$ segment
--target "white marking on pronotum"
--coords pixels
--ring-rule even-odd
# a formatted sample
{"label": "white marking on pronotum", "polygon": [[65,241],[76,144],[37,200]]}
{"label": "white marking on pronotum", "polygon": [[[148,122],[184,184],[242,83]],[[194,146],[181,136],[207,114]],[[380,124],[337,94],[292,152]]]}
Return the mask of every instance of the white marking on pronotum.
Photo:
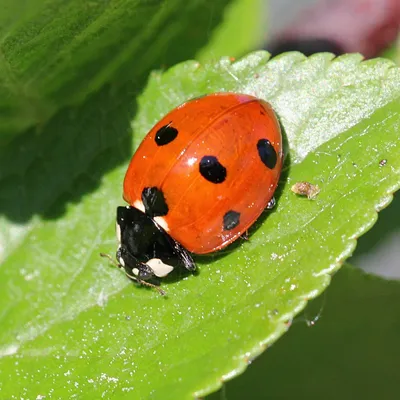
{"label": "white marking on pronotum", "polygon": [[116,235],[119,246],[121,243],[121,228],[117,221],[116,224]]}
{"label": "white marking on pronotum", "polygon": [[173,266],[163,263],[160,259],[156,258],[153,258],[146,262],[147,265],[153,270],[154,274],[158,277],[164,277],[170,273],[174,268]]}
{"label": "white marking on pronotum", "polygon": [[167,232],[169,232],[169,227],[167,222],[164,217],[158,216],[156,217],[154,217],[154,219],[158,225],[159,225]]}
{"label": "white marking on pronotum", "polygon": [[133,202],[133,206],[137,209],[143,212],[143,213],[145,212],[145,208],[143,202],[140,200],[136,200]]}
{"label": "white marking on pronotum", "polygon": [[137,276],[139,275],[139,269],[137,268],[133,268],[132,271],[133,274]]}

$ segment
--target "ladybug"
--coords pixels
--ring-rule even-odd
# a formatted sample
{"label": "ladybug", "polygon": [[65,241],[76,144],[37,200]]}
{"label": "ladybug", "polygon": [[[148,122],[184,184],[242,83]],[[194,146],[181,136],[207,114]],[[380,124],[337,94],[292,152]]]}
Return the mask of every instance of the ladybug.
{"label": "ladybug", "polygon": [[273,195],[278,183],[283,162],[282,139],[279,123],[270,105],[266,102],[250,95],[231,93],[215,93],[191,100],[177,107],[158,122],[146,136],[133,156],[126,173],[123,186],[123,197],[129,205],[117,207],[117,236],[119,244],[116,256],[118,266],[124,269],[127,275],[137,282],[151,286],[148,280],[165,277],[176,267],[183,267],[190,271],[197,269],[191,254],[205,254],[221,250],[242,236],[257,219],[266,207],[271,207],[274,203]]}

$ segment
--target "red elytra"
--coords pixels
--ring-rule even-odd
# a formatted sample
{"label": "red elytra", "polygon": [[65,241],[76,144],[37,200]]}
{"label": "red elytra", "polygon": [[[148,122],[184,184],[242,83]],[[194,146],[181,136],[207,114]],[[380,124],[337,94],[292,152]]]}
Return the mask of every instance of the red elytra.
{"label": "red elytra", "polygon": [[144,211],[142,194],[145,188],[157,188],[163,195],[168,211],[154,218],[170,236],[192,253],[206,254],[223,248],[239,238],[258,218],[272,198],[280,176],[283,161],[282,138],[279,124],[274,112],[268,103],[253,96],[233,93],[216,93],[188,101],[171,111],[150,130],[133,156],[124,179],[124,199],[132,206]]}

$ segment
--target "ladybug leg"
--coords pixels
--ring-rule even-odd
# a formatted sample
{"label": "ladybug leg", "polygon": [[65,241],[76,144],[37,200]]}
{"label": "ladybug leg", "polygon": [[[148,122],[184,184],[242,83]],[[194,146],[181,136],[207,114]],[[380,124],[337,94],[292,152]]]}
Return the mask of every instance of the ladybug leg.
{"label": "ladybug leg", "polygon": [[249,234],[247,229],[241,236],[242,239],[246,241],[250,240],[249,239]]}
{"label": "ladybug leg", "polygon": [[167,241],[173,252],[177,257],[179,261],[187,270],[192,271],[196,271],[196,265],[191,255],[179,242],[174,239],[169,235],[157,224],[155,224],[157,228],[164,238]]}
{"label": "ladybug leg", "polygon": [[[166,295],[166,292],[157,286],[139,278],[129,273],[124,269],[124,271],[127,277],[135,281],[144,286],[150,287],[156,289],[162,296]],[[140,269],[139,271],[139,277],[140,275]]]}
{"label": "ladybug leg", "polygon": [[272,197],[268,203],[266,207],[269,210],[274,208],[276,204],[276,202],[275,197]]}
{"label": "ladybug leg", "polygon": [[[143,278],[148,279],[154,275],[153,270],[145,264],[137,261],[137,268],[131,268],[131,270],[127,267],[118,262],[112,257],[108,254],[100,253],[100,256],[106,258],[114,265],[120,269],[123,269],[126,276],[132,280],[144,286],[150,287],[156,289],[162,296],[166,295],[165,291],[155,285],[145,281]],[[134,276],[135,272],[137,272],[137,276]],[[119,250],[117,254],[117,258],[119,254]]]}
{"label": "ladybug leg", "polygon": [[178,242],[173,239],[174,243],[174,249],[184,267],[188,270],[191,271],[195,271],[196,269],[196,265],[190,253]]}

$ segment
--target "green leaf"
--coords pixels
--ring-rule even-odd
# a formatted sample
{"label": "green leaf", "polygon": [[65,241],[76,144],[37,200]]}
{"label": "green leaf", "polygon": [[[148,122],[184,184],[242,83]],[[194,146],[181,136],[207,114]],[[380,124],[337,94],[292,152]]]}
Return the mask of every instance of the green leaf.
{"label": "green leaf", "polygon": [[127,0],[123,1],[37,0],[3,0],[0,18],[1,39],[0,44],[0,145],[4,145],[19,133],[34,125],[42,126],[63,106],[79,103],[110,81],[116,81],[120,84],[130,81],[142,82],[150,70],[165,65],[171,65],[191,57],[205,44],[219,22],[228,0],[220,0],[211,4],[206,0],[197,0],[188,2],[184,0]]}
{"label": "green leaf", "polygon": [[223,56],[237,57],[242,55],[257,48],[262,44],[261,40],[266,29],[266,13],[267,9],[265,1],[257,0],[233,0],[226,9],[222,22],[212,34],[207,45],[200,50],[195,59],[204,62],[210,60],[215,60]]}
{"label": "green leaf", "polygon": [[[282,399],[304,398],[315,399],[351,399],[358,398],[371,399],[375,398],[390,399],[397,390],[400,373],[398,367],[400,352],[398,341],[398,334],[400,327],[400,314],[397,306],[400,301],[400,282],[388,281],[363,273],[359,270],[346,265],[339,272],[326,292],[307,307],[302,316],[295,319],[289,333],[255,362],[239,379],[228,382],[224,390],[225,398],[232,400],[247,398],[250,390],[252,400],[277,398]],[[221,393],[216,393],[207,400],[221,400]]]}
{"label": "green leaf", "polygon": [[[129,87],[104,91],[81,107],[60,113],[44,130],[40,137],[25,136],[24,147],[18,145],[8,153],[8,174],[3,167],[4,207],[17,233],[5,236],[3,256],[5,260],[0,271],[1,347],[0,370],[0,388],[4,398],[34,397],[38,396],[94,398],[104,397],[182,399],[205,395],[245,369],[249,360],[261,353],[288,329],[288,321],[329,284],[331,275],[353,251],[357,238],[372,226],[377,217],[376,211],[389,203],[400,182],[399,117],[400,71],[386,60],[361,61],[358,55],[348,55],[335,59],[327,53],[308,58],[296,53],[286,54],[269,61],[266,53],[254,53],[232,65],[226,58],[215,64],[183,63],[162,74],[153,74],[147,88],[137,100],[137,114],[133,120],[134,142],[130,145],[129,120],[136,110],[136,103],[129,102]],[[121,203],[121,184],[129,155],[151,125],[171,108],[190,97],[222,90],[254,94],[271,102],[280,117],[290,148],[287,163],[277,194],[278,204],[275,210],[257,223],[248,242],[239,243],[220,255],[197,258],[200,274],[162,282],[169,296],[165,298],[146,288],[138,288],[98,256],[100,251],[113,253],[115,249],[113,222],[116,205]],[[297,197],[289,190],[293,183],[305,180],[319,185],[321,192],[314,201]],[[21,234],[17,222],[25,220],[32,214],[45,216],[34,218]],[[9,224],[4,222],[1,230],[7,231]],[[380,166],[381,159],[387,159],[386,165]]]}
{"label": "green leaf", "polygon": [[382,57],[384,57],[392,60],[399,65],[400,63],[400,35],[399,35],[396,41],[387,49],[383,52]]}

